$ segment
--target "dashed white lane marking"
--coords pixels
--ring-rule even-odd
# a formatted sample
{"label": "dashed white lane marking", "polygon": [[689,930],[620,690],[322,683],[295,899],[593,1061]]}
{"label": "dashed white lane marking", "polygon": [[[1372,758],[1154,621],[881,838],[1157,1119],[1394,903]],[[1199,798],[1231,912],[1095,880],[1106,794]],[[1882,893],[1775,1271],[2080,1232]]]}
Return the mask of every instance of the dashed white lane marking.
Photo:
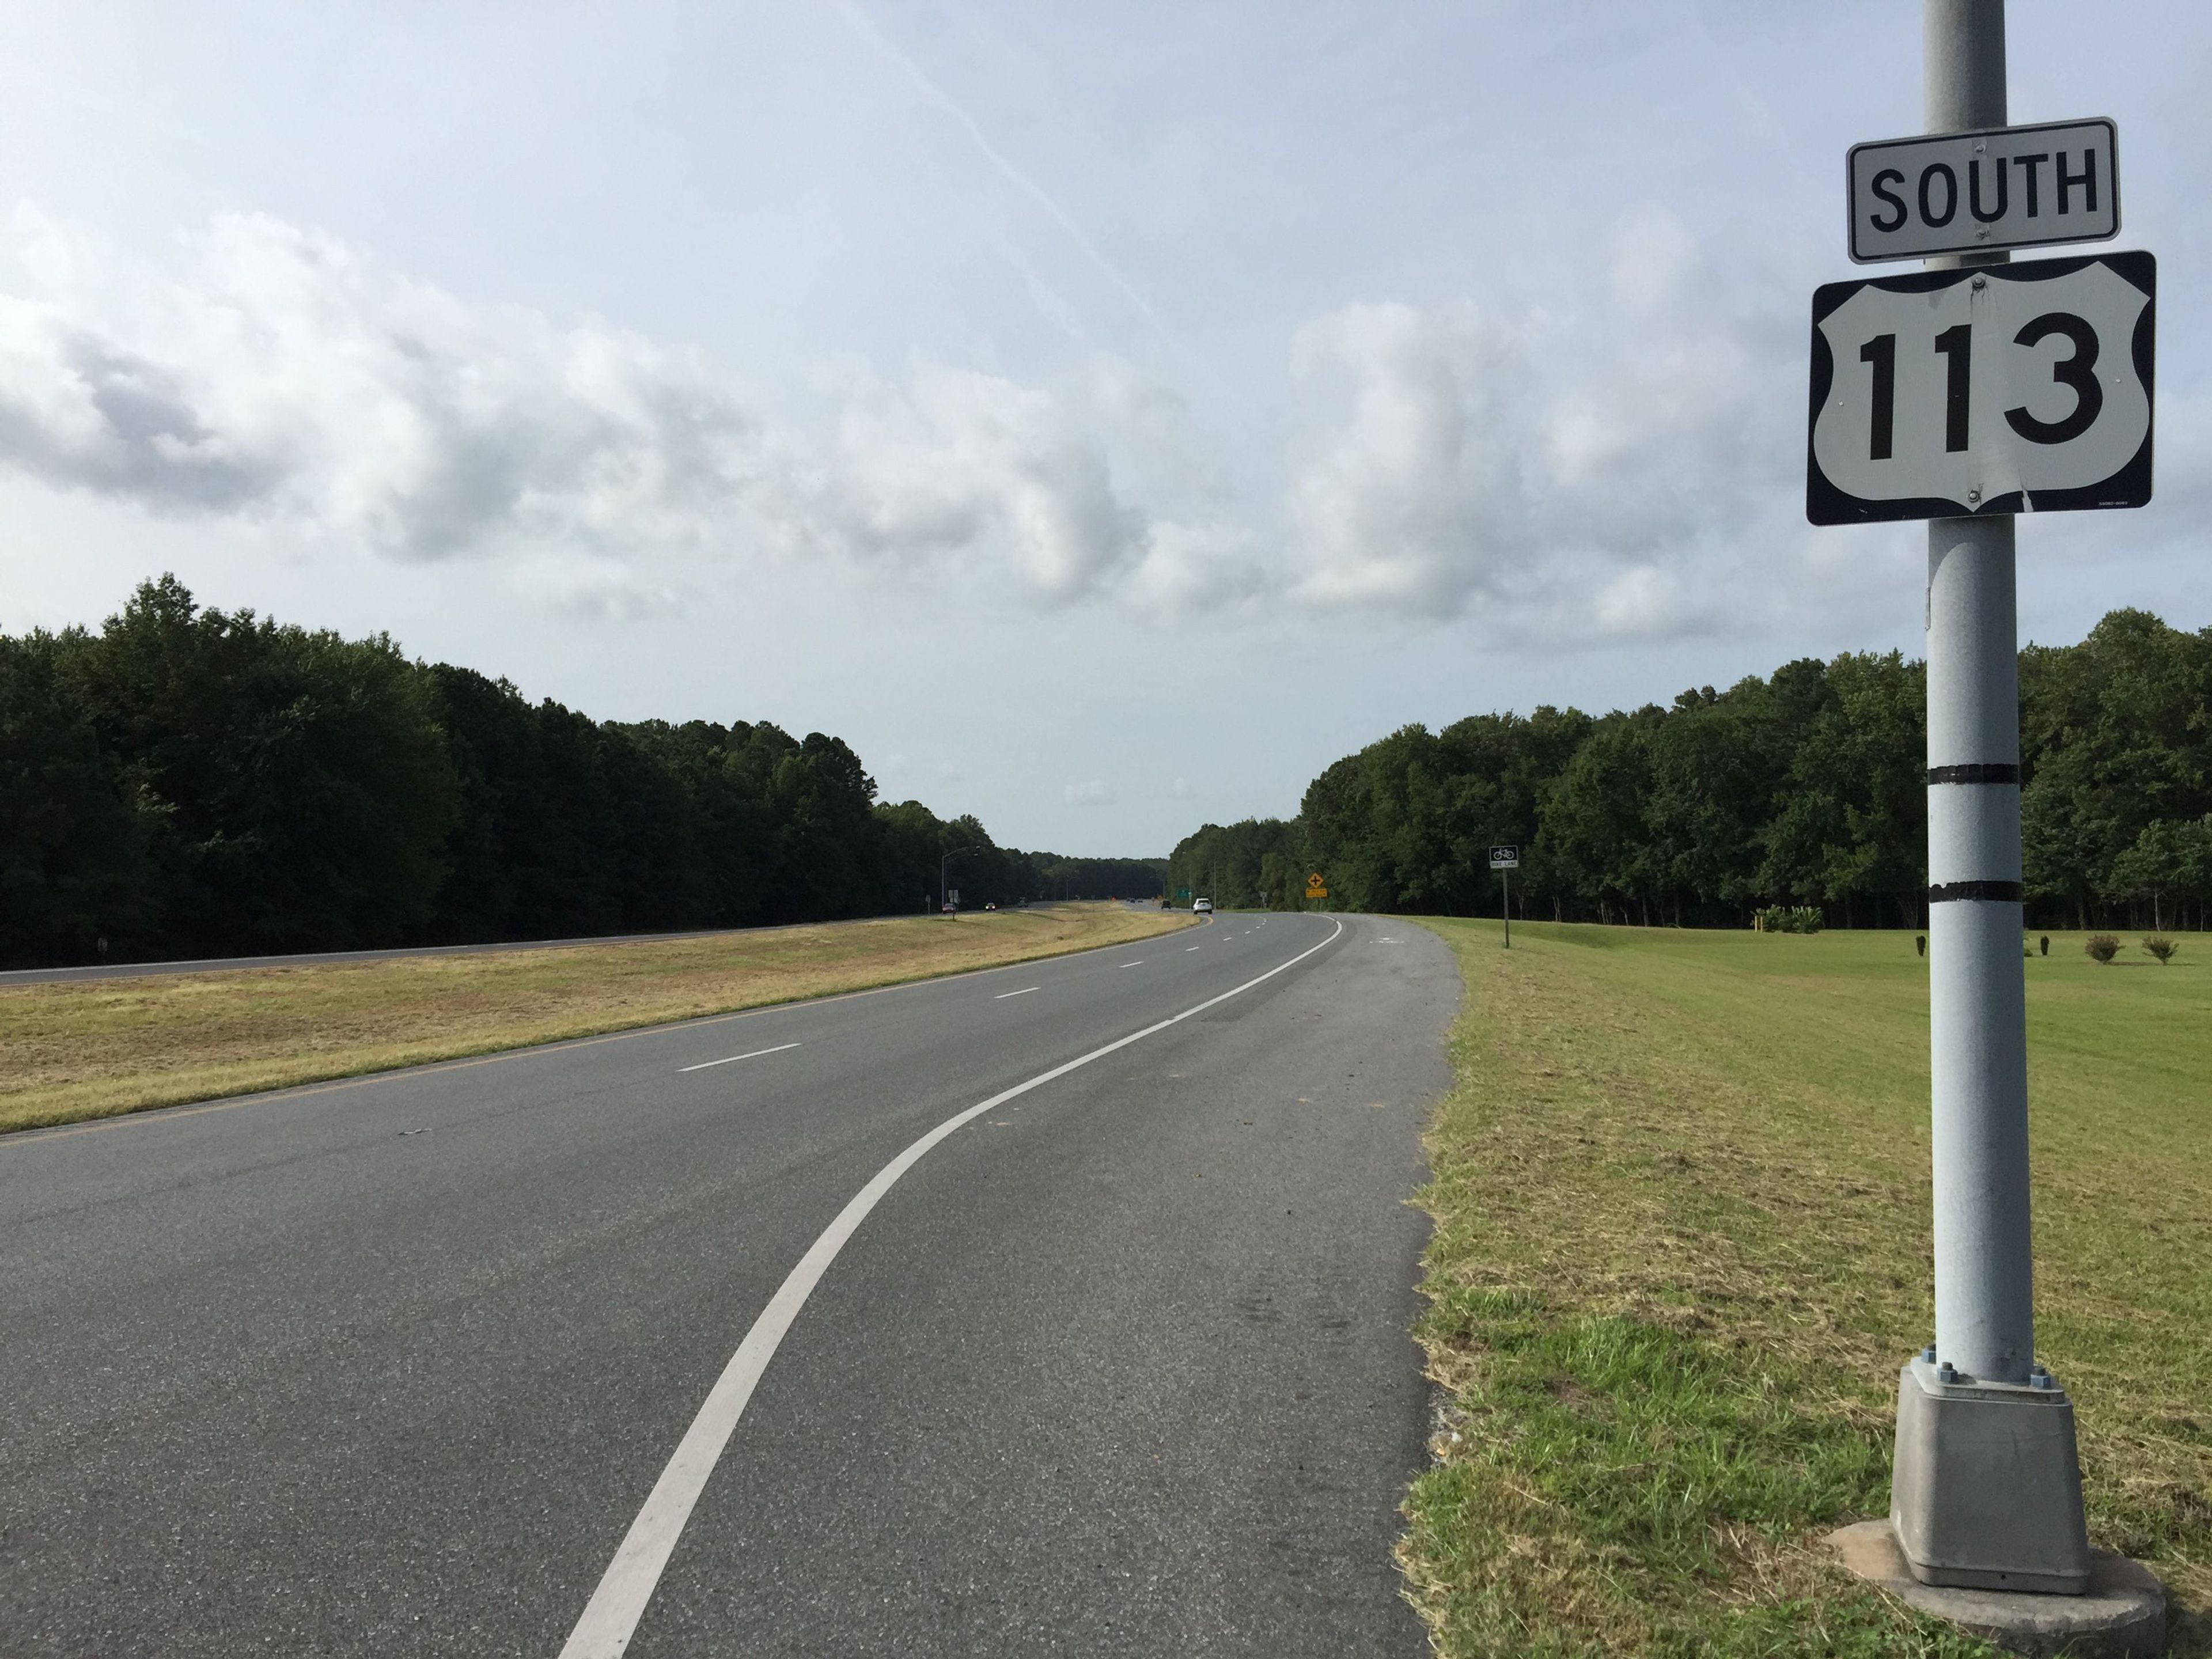
{"label": "dashed white lane marking", "polygon": [[967,1123],[1030,1091],[1242,994],[1304,961],[1342,935],[1343,923],[1334,921],[1332,935],[1266,972],[1228,991],[1035,1076],[943,1121],[906,1148],[860,1189],[811,1246],[752,1325],[714,1384],[617,1550],[561,1652],[561,1659],[620,1659],[696,1504],[735,1429],[761,1376],[808,1297],[867,1215],[907,1172],[934,1147]]}
{"label": "dashed white lane marking", "polygon": [[678,1068],[679,1073],[690,1073],[780,1052],[802,1046],[801,1042],[794,1042],[725,1058]]}
{"label": "dashed white lane marking", "polygon": [[1143,964],[1144,959],[1136,960],[1121,964],[1123,968],[1131,968]]}
{"label": "dashed white lane marking", "polygon": [[993,1000],[1002,1000],[1031,993],[1040,989],[1036,985],[999,994]]}
{"label": "dashed white lane marking", "polygon": [[1196,951],[1201,947],[1195,945],[1186,947],[1187,952]]}

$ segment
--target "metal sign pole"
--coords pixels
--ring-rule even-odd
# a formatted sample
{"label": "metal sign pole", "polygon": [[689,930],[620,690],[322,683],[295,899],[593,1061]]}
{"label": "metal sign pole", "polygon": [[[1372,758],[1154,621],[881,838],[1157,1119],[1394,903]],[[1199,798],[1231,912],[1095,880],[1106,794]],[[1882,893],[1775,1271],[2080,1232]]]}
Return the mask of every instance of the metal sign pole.
{"label": "metal sign pole", "polygon": [[[1930,980],[1936,1337],[1939,1357],[1978,1379],[2025,1384],[2034,1357],[2030,1261],[2023,970],[2018,944],[2022,925],[2014,520],[2007,515],[1929,521],[1927,614]],[[1931,132],[2004,125],[2007,112],[2002,0],[1926,0],[1925,120]],[[2002,252],[1931,258],[1929,267],[2003,264]]]}
{"label": "metal sign pole", "polygon": [[[2071,1403],[2034,1362],[2026,1075],[2014,519],[1997,515],[1929,520],[1927,603],[1927,735],[1929,884],[1929,945],[1936,1344],[1901,1370],[1892,1523],[1912,1575],[1925,1584],[2080,1594],[2089,1570]],[[1930,132],[2001,127],[2007,122],[2003,0],[1923,0],[1924,111]],[[2001,264],[1999,252],[1930,258],[1930,267]]]}
{"label": "metal sign pole", "polygon": [[1510,872],[1508,869],[1500,872],[1503,884],[1504,902],[1504,948],[1510,950]]}

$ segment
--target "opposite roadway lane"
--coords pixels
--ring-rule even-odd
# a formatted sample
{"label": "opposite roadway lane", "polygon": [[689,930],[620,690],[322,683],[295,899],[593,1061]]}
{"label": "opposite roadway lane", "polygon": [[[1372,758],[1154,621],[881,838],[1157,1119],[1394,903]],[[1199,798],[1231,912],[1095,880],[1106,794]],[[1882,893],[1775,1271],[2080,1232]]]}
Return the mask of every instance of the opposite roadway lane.
{"label": "opposite roadway lane", "polygon": [[[1441,1042],[1459,994],[1450,956],[1434,935],[1383,918],[1243,915],[1122,947],[874,993],[0,1140],[0,1216],[10,1270],[0,1280],[0,1652],[15,1655],[307,1654],[1407,1654],[1425,1648],[1391,1565],[1398,1498],[1423,1458],[1426,1397],[1407,1332],[1424,1222],[1404,1200],[1424,1176],[1418,1133],[1446,1076]],[[947,1133],[888,1187],[809,1286],[798,1269],[880,1171],[948,1119],[1089,1055]],[[769,1353],[754,1388],[689,1477],[678,1446],[693,1446],[746,1352]],[[658,1525],[673,1547],[640,1574],[635,1540]]]}

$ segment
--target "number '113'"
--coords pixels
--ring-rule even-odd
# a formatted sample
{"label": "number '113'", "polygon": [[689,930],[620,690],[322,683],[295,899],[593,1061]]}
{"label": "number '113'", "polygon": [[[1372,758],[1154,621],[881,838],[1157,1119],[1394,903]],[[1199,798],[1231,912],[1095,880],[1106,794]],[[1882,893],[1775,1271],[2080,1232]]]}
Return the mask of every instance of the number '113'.
{"label": "number '113'", "polygon": [[[2101,410],[2104,392],[2094,373],[2100,350],[2097,333],[2084,318],[2056,311],[2034,319],[2014,336],[2014,343],[2031,348],[2054,333],[2065,336],[2075,349],[2071,356],[2052,363],[2052,380],[2075,392],[2075,407],[2059,421],[2044,422],[2021,404],[2003,411],[2008,424],[2024,439],[2040,444],[2061,444],[2085,433]],[[1958,324],[1934,336],[1931,349],[1946,359],[1944,428],[1946,453],[1965,452],[1969,448],[1972,340],[1970,325]],[[1869,459],[1893,459],[1896,395],[1896,333],[1877,335],[1863,344],[1858,357],[1872,368]]]}

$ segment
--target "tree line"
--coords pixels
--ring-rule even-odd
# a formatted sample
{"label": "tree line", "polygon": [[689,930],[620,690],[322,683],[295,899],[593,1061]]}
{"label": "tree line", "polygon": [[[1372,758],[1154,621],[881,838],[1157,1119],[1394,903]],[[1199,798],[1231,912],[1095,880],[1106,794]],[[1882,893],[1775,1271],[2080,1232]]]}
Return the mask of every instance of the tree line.
{"label": "tree line", "polygon": [[1034,898],[1157,895],[1158,861],[1074,859],[998,847],[973,815],[942,820],[920,802],[882,803],[860,758],[842,739],[817,732],[797,739],[769,723],[604,722],[465,668],[410,661],[387,635],[356,640],[200,605],[179,581],[145,583],[103,628],[0,636],[0,965],[109,961],[162,959],[732,927],[935,909],[943,873],[967,907]]}
{"label": "tree line", "polygon": [[[1436,732],[1411,725],[1331,765],[1307,788],[1297,818],[1203,826],[1170,855],[1168,884],[1238,903],[1297,908],[1309,870],[1323,874],[1334,908],[1448,915],[1498,915],[1501,899],[1486,851],[1504,842],[1522,849],[1512,889],[1516,916],[1680,926],[1741,926],[1768,904],[1817,905],[1829,926],[1924,926],[1927,888],[1924,665],[1895,653],[1797,660],[1722,690],[1684,690],[1671,703],[1593,716],[1571,708],[1471,716]],[[2021,652],[2024,884],[2031,927],[2203,927],[2212,893],[2212,629],[2185,633],[2139,610],[2111,611],[2081,644]]]}

